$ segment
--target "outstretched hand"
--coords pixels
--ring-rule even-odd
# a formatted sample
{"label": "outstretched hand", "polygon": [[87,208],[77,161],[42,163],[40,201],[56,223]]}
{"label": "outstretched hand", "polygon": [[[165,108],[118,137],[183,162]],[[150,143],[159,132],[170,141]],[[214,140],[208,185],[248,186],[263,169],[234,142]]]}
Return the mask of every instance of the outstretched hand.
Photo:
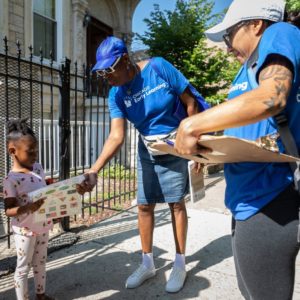
{"label": "outstretched hand", "polygon": [[98,177],[96,172],[92,171],[88,171],[88,172],[84,174],[85,178],[85,180],[79,184],[76,185],[76,189],[78,193],[82,195],[86,192],[91,192],[96,184],[97,184],[97,177]]}

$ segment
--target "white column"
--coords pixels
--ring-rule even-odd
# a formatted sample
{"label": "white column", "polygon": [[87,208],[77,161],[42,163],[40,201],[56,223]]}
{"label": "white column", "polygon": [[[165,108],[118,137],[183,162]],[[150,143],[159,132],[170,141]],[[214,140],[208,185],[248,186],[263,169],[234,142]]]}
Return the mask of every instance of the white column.
{"label": "white column", "polygon": [[79,70],[82,66],[82,65],[86,60],[86,27],[83,27],[83,21],[86,11],[88,7],[88,2],[85,0],[72,0],[73,20],[73,26],[72,30],[73,34],[73,57],[72,61],[74,62],[77,61]]}

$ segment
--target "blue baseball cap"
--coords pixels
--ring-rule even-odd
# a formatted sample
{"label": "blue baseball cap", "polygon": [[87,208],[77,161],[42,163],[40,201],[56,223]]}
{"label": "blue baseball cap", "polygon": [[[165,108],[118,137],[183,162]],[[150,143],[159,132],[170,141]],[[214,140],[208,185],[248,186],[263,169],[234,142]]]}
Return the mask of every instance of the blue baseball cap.
{"label": "blue baseball cap", "polygon": [[127,48],[124,42],[120,39],[113,36],[109,36],[100,44],[97,50],[96,55],[96,61],[97,61],[92,70],[92,72],[105,69],[109,67],[115,62],[117,58],[128,52]]}

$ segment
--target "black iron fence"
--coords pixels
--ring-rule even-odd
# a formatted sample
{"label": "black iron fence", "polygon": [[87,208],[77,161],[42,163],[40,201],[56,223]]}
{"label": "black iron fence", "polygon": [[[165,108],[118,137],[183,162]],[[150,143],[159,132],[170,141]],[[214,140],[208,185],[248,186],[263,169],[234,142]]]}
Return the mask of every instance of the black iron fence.
{"label": "black iron fence", "polygon": [[[2,195],[2,179],[10,169],[11,162],[6,150],[5,137],[5,124],[8,119],[15,118],[28,118],[39,140],[39,159],[45,170],[47,177],[55,181],[68,178],[85,172],[97,158],[102,149],[110,129],[109,113],[107,107],[107,97],[109,89],[107,83],[90,73],[90,66],[80,66],[66,58],[62,63],[54,62],[52,54],[50,54],[50,60],[44,60],[42,50],[39,57],[33,56],[33,48],[29,47],[29,57],[22,56],[21,44],[16,43],[16,55],[9,55],[8,42],[5,37],[3,49],[0,53],[0,132],[1,136],[0,147],[0,239],[7,238],[10,247],[9,219],[5,217]],[[136,131],[128,122],[126,139],[121,149],[118,153],[99,174],[98,183],[94,191],[82,198],[83,204],[82,213],[74,218],[84,218],[90,215],[98,213],[106,209],[120,209],[123,203],[135,197],[136,187]],[[65,218],[63,224],[65,229],[69,228],[69,218]]]}

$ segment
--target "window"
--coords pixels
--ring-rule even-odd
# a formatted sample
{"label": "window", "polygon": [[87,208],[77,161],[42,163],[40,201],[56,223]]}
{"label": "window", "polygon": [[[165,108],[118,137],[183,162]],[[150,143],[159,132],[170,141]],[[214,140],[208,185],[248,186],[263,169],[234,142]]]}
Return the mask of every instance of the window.
{"label": "window", "polygon": [[49,59],[50,57],[50,51],[52,51],[54,60],[57,60],[57,32],[56,9],[56,0],[33,0],[33,33],[34,55],[39,56],[40,54],[40,47],[43,51],[43,57]]}

